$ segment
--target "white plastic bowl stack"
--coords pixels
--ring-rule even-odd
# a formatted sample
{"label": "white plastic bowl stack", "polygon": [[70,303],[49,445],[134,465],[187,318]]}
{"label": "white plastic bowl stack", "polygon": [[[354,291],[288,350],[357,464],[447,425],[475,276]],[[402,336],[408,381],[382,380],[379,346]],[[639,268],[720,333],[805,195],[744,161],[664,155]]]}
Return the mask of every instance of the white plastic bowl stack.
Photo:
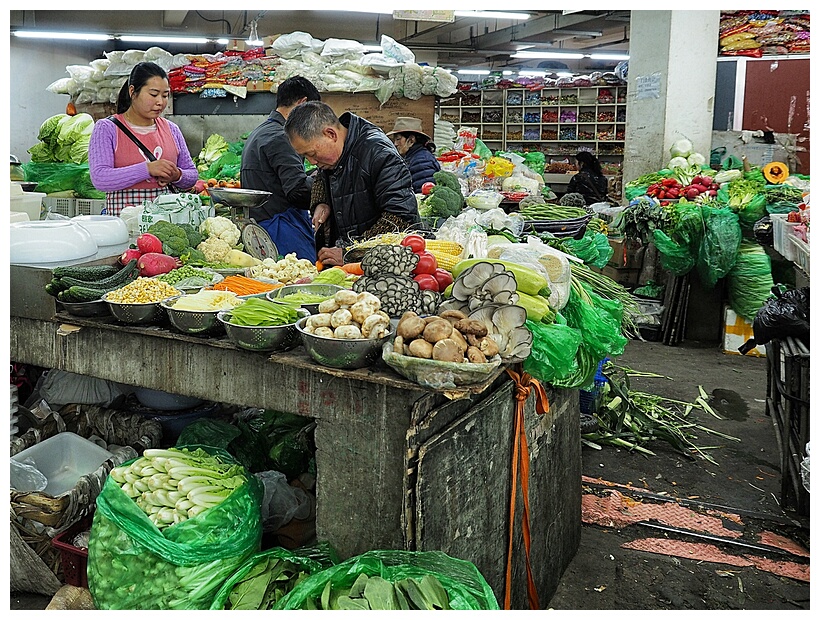
{"label": "white plastic bowl stack", "polygon": [[18,408],[18,399],[17,386],[12,384],[10,392],[10,400],[11,404],[10,411],[11,416],[10,433],[10,438],[13,439],[18,431],[17,422],[19,417],[16,415]]}

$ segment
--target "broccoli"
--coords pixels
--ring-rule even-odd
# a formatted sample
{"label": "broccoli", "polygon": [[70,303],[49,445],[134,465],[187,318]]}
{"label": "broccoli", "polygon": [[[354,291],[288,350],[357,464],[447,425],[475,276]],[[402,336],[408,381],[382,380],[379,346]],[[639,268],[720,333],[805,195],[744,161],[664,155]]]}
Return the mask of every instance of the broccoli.
{"label": "broccoli", "polygon": [[180,256],[182,263],[194,266],[207,266],[209,263],[202,252],[194,247],[188,247]]}
{"label": "broccoli", "polygon": [[202,242],[203,238],[197,228],[190,224],[179,224],[180,228],[184,230],[187,236],[189,247],[195,248],[198,244]]}
{"label": "broccoli", "polygon": [[461,193],[443,185],[436,185],[433,189],[429,197],[426,202],[429,206],[431,211],[431,216],[444,218],[458,215],[462,209],[464,199]]}
{"label": "broccoli", "polygon": [[164,253],[170,256],[178,257],[189,247],[188,238],[184,229],[165,220],[161,220],[152,224],[147,231],[159,238],[162,243],[163,254]]}
{"label": "broccoli", "polygon": [[457,176],[453,173],[448,171],[441,170],[434,173],[433,176],[434,181],[437,186],[444,186],[460,193],[461,189]]}

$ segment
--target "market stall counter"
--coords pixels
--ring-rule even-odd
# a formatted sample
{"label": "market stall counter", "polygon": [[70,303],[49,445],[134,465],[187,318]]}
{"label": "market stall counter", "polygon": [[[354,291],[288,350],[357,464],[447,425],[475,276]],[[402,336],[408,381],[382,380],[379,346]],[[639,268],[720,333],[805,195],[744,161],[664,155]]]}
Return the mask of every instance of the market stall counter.
{"label": "market stall counter", "polygon": [[[301,347],[271,355],[241,350],[223,336],[185,335],[165,325],[126,325],[111,317],[79,317],[56,310],[51,318],[30,317],[12,307],[10,349],[14,361],[190,396],[250,407],[268,408],[310,417],[316,420],[317,537],[331,542],[343,559],[373,549],[437,550],[475,563],[502,602],[504,597],[513,455],[516,385],[502,365],[482,383],[452,391],[427,389],[398,375],[381,363],[358,370],[341,370],[317,365]],[[580,538],[580,434],[577,390],[547,390],[550,411],[537,415],[534,394],[525,401],[525,429],[529,452],[530,561],[541,605],[547,605],[564,570],[577,550]],[[525,551],[521,530],[522,501],[520,479],[513,540],[512,608],[528,608]],[[22,273],[12,265],[12,289]],[[31,308],[24,302],[16,308]]]}

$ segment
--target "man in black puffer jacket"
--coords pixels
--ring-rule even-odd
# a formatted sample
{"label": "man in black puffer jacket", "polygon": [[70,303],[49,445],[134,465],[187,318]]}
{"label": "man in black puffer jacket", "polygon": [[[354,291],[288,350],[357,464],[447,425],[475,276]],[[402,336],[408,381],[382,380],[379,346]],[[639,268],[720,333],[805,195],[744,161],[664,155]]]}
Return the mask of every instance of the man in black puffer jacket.
{"label": "man in black puffer jacket", "polygon": [[343,264],[343,248],[352,238],[367,237],[383,232],[402,230],[420,221],[416,198],[411,185],[411,176],[406,164],[382,129],[357,115],[347,112],[338,117],[328,105],[318,101],[308,101],[297,106],[291,111],[285,124],[285,132],[294,150],[321,170],[314,187],[321,181],[326,192],[325,201],[315,206],[312,217],[317,233],[318,260],[326,266]]}

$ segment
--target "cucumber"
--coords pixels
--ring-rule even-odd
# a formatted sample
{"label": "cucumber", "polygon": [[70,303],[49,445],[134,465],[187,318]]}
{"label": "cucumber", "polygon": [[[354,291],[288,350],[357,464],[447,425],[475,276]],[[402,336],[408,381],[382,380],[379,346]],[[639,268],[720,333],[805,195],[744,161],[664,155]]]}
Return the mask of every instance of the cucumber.
{"label": "cucumber", "polygon": [[92,281],[98,281],[111,276],[119,272],[118,268],[112,265],[99,265],[97,266],[75,266],[57,267],[52,270],[52,274],[54,278],[70,277],[79,280],[87,282]]}
{"label": "cucumber", "polygon": [[72,286],[58,294],[57,299],[62,302],[71,303],[81,303],[99,300],[106,291],[103,291],[99,289],[80,286]]}
{"label": "cucumber", "polygon": [[126,284],[138,276],[137,259],[132,259],[127,265],[109,277],[95,281],[84,281],[71,277],[62,277],[60,280],[63,285],[84,287],[89,288],[99,289],[105,292],[114,288],[118,288]]}

